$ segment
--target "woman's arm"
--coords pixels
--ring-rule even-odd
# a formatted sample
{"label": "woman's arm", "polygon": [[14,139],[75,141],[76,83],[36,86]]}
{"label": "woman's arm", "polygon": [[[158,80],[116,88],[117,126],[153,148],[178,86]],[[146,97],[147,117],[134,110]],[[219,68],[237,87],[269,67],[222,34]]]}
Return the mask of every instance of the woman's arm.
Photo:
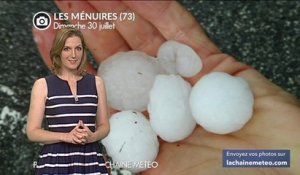
{"label": "woman's arm", "polygon": [[81,143],[81,141],[74,136],[72,132],[68,133],[53,132],[45,130],[41,127],[44,116],[45,108],[45,103],[47,95],[47,86],[45,78],[42,78],[37,80],[34,84],[32,89],[30,106],[28,114],[27,124],[26,133],[27,131],[27,136],[30,141],[46,144],[61,142],[77,143]]}
{"label": "woman's arm", "polygon": [[103,80],[100,77],[96,76],[95,75],[97,91],[98,95],[98,106],[96,118],[96,131],[93,133],[92,134],[90,140],[87,141],[90,142],[94,142],[100,140],[104,138],[108,135],[110,128],[109,122],[108,119],[108,109],[107,105],[106,92]]}

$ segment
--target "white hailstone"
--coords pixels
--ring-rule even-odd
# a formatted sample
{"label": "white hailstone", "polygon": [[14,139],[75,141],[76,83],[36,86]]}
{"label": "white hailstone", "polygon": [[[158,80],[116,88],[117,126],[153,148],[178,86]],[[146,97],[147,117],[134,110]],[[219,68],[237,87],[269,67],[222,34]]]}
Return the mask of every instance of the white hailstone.
{"label": "white hailstone", "polygon": [[109,121],[110,123],[110,131],[107,137],[102,140],[103,144],[106,148],[108,155],[111,156],[114,163],[122,166],[128,164],[130,167],[122,167],[134,173],[138,173],[147,169],[147,167],[143,166],[133,166],[138,164],[141,162],[154,161],[158,153],[159,148],[159,144],[157,136],[151,127],[149,122],[142,113],[138,112],[130,111],[124,111],[113,114]]}
{"label": "white hailstone", "polygon": [[98,73],[104,80],[107,92],[107,97],[108,103],[112,108],[120,110],[127,110],[142,111],[146,110],[149,99],[149,92],[153,84],[155,76],[160,72],[160,67],[156,63],[155,58],[152,57],[142,52],[138,51],[131,51],[127,52],[121,52],[113,55],[101,63],[98,69]]}
{"label": "white hailstone", "polygon": [[150,92],[150,100],[148,106],[148,110],[150,118],[150,123],[154,131],[164,140],[169,142],[173,142],[177,141],[182,140],[190,135],[193,131],[196,125],[196,122],[192,116],[190,110],[189,99],[191,88],[190,84],[185,81],[178,75],[157,75],[155,79],[154,84]]}
{"label": "white hailstone", "polygon": [[169,74],[178,74],[184,77],[191,77],[197,74],[202,68],[202,62],[200,58],[196,52],[190,47],[184,44],[178,42],[176,41],[170,40],[165,42],[160,46],[160,47],[157,54],[158,62],[165,71]]}
{"label": "white hailstone", "polygon": [[247,82],[243,78],[239,77],[235,77],[230,75],[226,73],[218,72],[214,72],[204,76],[193,86],[190,97],[190,102],[192,114],[196,120],[198,124],[208,131],[218,134],[225,134],[237,131],[241,129],[247,122],[251,117],[253,113],[254,98],[251,90]]}

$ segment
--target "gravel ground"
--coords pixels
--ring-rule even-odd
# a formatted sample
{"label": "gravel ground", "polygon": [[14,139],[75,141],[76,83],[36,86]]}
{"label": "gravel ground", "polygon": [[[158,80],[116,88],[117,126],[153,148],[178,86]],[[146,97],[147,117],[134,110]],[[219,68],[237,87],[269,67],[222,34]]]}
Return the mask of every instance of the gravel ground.
{"label": "gravel ground", "polygon": [[[231,55],[239,60],[252,66],[257,69],[270,80],[284,89],[290,92],[300,99],[300,25],[299,17],[300,15],[300,1],[294,1],[192,1],[184,0],[180,2],[196,17],[212,40],[220,47],[222,51]],[[35,13],[39,11],[58,12],[58,10],[52,1],[0,1],[0,83],[0,116],[1,148],[0,159],[5,161],[0,167],[0,172],[7,172],[4,174],[30,174],[31,169],[27,167],[32,163],[32,157],[28,156],[20,156],[23,150],[17,149],[21,145],[28,145],[23,149],[30,148],[30,144],[28,144],[24,135],[24,126],[28,109],[31,88],[35,79],[47,75],[49,72],[43,63],[33,40],[31,31],[32,25],[32,18]],[[11,164],[11,162],[22,162],[22,165]],[[1,140],[12,137],[13,138],[6,142]],[[29,149],[28,154],[34,154],[35,150],[31,151]],[[15,166],[20,166],[16,170]],[[10,124],[14,121],[14,125]]]}

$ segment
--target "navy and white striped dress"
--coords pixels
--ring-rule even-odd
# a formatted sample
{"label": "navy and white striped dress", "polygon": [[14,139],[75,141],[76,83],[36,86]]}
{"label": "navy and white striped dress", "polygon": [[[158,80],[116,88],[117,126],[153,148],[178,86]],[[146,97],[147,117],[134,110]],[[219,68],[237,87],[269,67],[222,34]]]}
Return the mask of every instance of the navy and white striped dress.
{"label": "navy and white striped dress", "polygon": [[[86,74],[81,80],[77,81],[77,97],[73,96],[67,81],[61,79],[55,75],[46,76],[46,80],[48,89],[48,97],[47,95],[45,114],[48,130],[55,132],[70,132],[77,124],[79,120],[82,120],[85,125],[89,127],[91,131],[95,132],[95,122],[98,100],[98,96],[96,88],[95,79],[94,75]],[[104,159],[98,142],[91,143],[83,145],[72,144],[70,143],[61,142],[53,144],[48,144],[44,145],[39,156],[36,168],[37,175],[46,174],[70,174],[75,175],[80,174],[89,175],[108,174]]]}

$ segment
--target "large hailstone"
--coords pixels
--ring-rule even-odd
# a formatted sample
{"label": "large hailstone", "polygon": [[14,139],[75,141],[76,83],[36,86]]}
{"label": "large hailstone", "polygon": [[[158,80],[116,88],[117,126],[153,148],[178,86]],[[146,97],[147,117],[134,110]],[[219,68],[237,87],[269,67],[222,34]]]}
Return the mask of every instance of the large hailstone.
{"label": "large hailstone", "polygon": [[169,74],[178,74],[184,77],[191,77],[197,74],[202,68],[202,62],[200,58],[196,52],[190,47],[187,45],[178,42],[176,41],[170,40],[165,42],[160,46],[160,47],[157,54],[158,62],[165,71]]}
{"label": "large hailstone", "polygon": [[193,131],[196,125],[196,123],[190,112],[189,99],[191,88],[190,84],[177,75],[157,75],[153,86],[150,92],[150,100],[148,106],[148,110],[150,118],[150,123],[154,131],[164,140],[169,142],[173,142],[177,141],[182,140],[190,135]]}
{"label": "large hailstone", "polygon": [[154,58],[142,52],[138,51],[131,51],[127,52],[122,52],[115,54],[104,61],[100,65],[98,69],[98,73],[104,80],[107,92],[107,98],[109,106],[115,109],[122,110],[132,110],[141,112],[146,110],[149,99],[149,92],[153,84],[155,76],[160,72],[160,68],[156,63]]}
{"label": "large hailstone", "polygon": [[142,113],[138,112],[130,111],[124,111],[113,114],[109,121],[110,123],[110,131],[107,137],[102,140],[103,144],[106,148],[108,155],[112,157],[113,162],[117,163],[120,165],[126,165],[127,162],[130,167],[122,167],[129,170],[134,173],[138,173],[147,169],[147,167],[143,166],[133,166],[135,165],[139,165],[139,163],[147,161],[154,161],[158,153],[159,148],[159,144],[157,136],[151,127],[149,122]]}
{"label": "large hailstone", "polygon": [[240,77],[235,77],[230,75],[226,73],[218,72],[214,72],[204,76],[196,83],[192,89],[190,97],[190,102],[192,114],[196,120],[196,122],[208,131],[219,134],[225,134],[237,131],[243,127],[251,117],[253,112],[254,98],[250,88],[246,81]]}

